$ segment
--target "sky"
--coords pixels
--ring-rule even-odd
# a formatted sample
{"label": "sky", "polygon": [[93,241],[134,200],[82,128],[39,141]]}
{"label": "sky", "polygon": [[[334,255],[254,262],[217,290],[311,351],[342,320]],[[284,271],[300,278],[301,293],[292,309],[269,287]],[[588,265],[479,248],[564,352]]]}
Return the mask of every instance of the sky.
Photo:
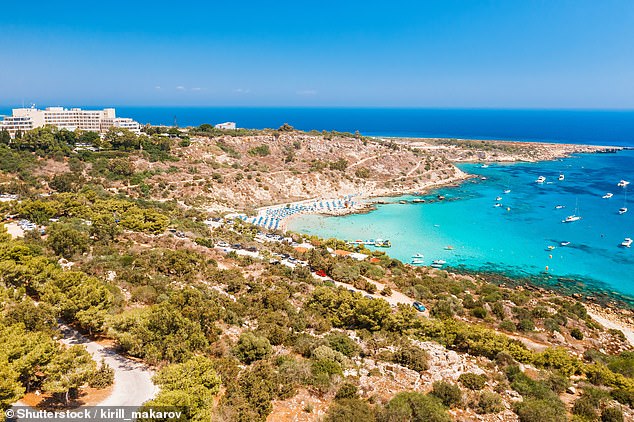
{"label": "sky", "polygon": [[555,108],[634,109],[634,0],[544,0],[334,1],[181,1],[111,0],[103,2],[32,0],[27,3],[5,2],[0,9],[0,106],[36,105],[243,106],[429,107],[450,108]]}

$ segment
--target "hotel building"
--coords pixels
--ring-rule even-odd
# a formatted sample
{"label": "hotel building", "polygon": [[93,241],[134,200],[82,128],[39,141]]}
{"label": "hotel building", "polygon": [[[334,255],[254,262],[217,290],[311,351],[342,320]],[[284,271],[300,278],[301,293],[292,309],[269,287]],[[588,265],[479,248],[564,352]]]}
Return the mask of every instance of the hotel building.
{"label": "hotel building", "polygon": [[137,134],[140,134],[140,124],[130,118],[124,118],[116,117],[116,113],[114,108],[106,108],[102,110],[83,110],[79,108],[66,109],[62,107],[49,107],[43,110],[33,108],[20,108],[12,110],[12,116],[5,116],[4,120],[0,121],[0,130],[7,130],[13,138],[19,130],[23,133],[32,129],[48,125],[54,126],[60,129],[89,131],[93,131],[99,133],[104,133],[113,127],[127,129]]}

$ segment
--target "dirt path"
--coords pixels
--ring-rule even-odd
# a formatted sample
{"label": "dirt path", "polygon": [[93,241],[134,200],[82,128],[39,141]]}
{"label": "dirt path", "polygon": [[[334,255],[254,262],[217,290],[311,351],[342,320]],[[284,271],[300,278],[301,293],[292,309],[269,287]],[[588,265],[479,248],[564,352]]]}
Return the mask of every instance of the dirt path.
{"label": "dirt path", "polygon": [[619,330],[623,333],[630,344],[634,346],[634,331],[630,328],[622,324],[620,324],[616,321],[613,321],[599,314],[595,311],[588,307],[586,307],[588,315],[593,319],[608,329],[614,329]]}

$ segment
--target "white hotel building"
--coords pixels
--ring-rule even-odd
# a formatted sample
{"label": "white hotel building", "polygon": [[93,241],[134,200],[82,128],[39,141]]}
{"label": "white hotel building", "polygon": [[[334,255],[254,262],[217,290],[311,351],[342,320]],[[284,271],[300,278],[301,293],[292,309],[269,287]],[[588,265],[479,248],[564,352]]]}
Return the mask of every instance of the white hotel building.
{"label": "white hotel building", "polygon": [[62,107],[49,107],[43,110],[33,108],[18,108],[12,110],[12,116],[5,116],[4,120],[0,121],[0,130],[7,130],[13,138],[19,130],[23,133],[30,130],[47,125],[55,126],[60,129],[89,131],[93,131],[99,133],[104,133],[113,127],[127,129],[137,134],[140,134],[140,124],[130,118],[124,118],[116,117],[116,113],[114,108],[106,108],[102,110],[83,110],[79,108],[66,109]]}

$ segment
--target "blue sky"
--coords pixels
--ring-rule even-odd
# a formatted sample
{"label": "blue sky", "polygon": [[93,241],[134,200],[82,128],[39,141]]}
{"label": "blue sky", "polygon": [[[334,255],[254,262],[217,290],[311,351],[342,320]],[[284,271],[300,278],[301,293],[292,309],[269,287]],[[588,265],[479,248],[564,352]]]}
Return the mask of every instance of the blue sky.
{"label": "blue sky", "polygon": [[111,0],[104,2],[34,0],[25,4],[6,2],[0,10],[0,105],[11,106],[32,102],[42,105],[106,105],[359,106],[529,108],[634,108],[634,1],[551,0],[461,1],[289,1],[251,2]]}

